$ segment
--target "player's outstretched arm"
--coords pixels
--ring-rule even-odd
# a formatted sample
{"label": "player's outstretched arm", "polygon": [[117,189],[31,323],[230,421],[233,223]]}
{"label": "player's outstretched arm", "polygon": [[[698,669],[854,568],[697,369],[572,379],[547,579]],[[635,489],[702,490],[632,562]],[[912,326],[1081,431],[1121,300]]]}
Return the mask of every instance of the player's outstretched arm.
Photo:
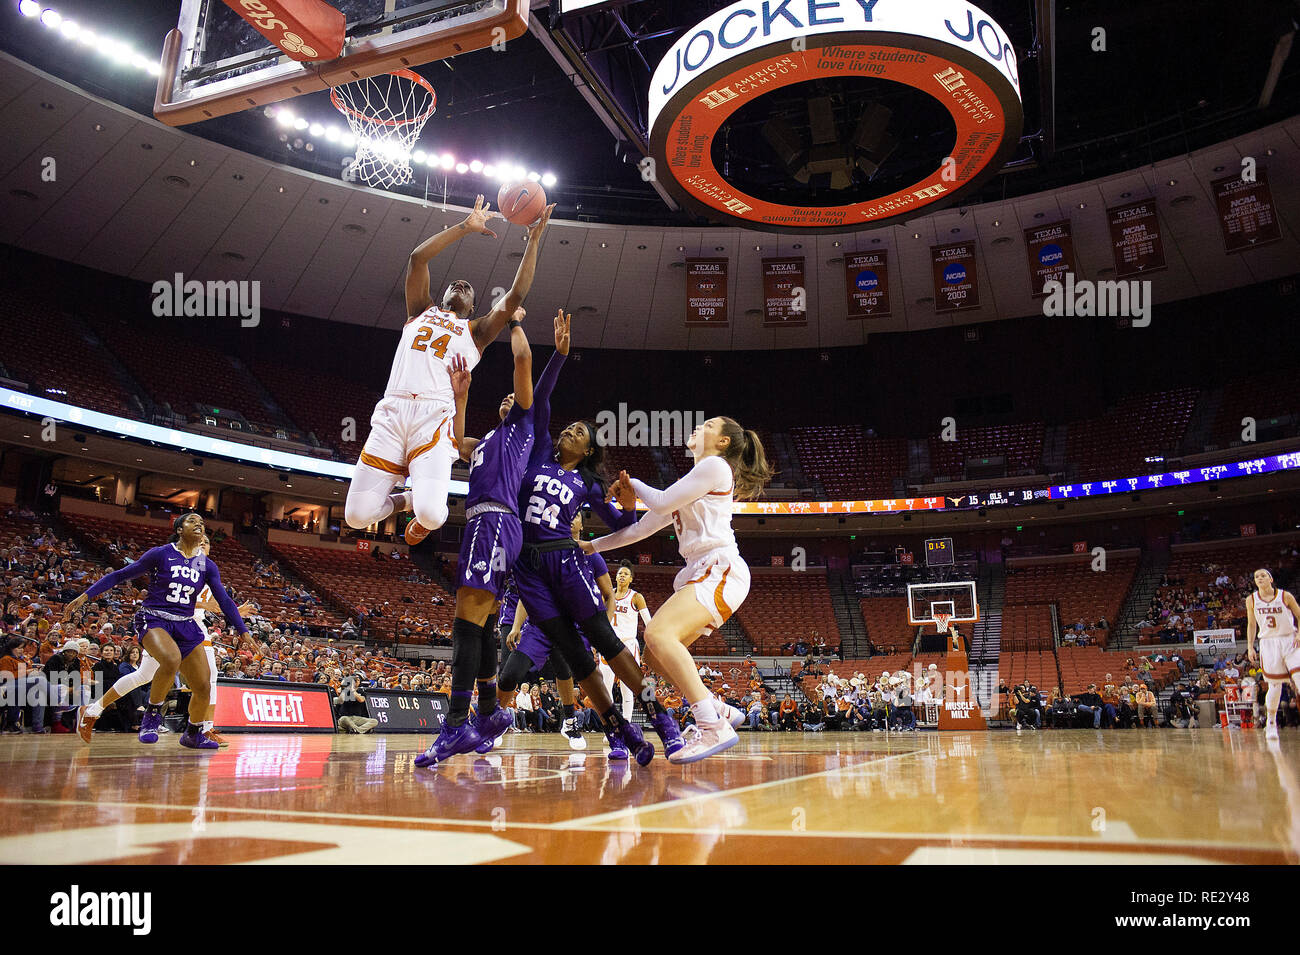
{"label": "player's outstretched arm", "polygon": [[510,321],[511,330],[510,337],[513,361],[513,384],[515,400],[514,406],[525,412],[532,407],[533,400],[532,357],[531,347],[522,325],[526,313],[523,308],[517,308],[512,314]]}
{"label": "player's outstretched arm", "polygon": [[140,559],[101,578],[65,606],[63,619],[64,623],[87,602],[125,582],[147,573],[155,566],[155,549],[150,549]]}
{"label": "player's outstretched arm", "polygon": [[238,608],[223,586],[219,571],[213,561],[207,560],[205,570],[206,582],[211,589],[213,595],[227,621],[239,634],[247,634],[248,630],[247,626],[244,622]]}
{"label": "player's outstretched arm", "polygon": [[495,238],[496,234],[487,225],[491,219],[500,217],[500,213],[489,211],[490,206],[480,194],[476,199],[474,208],[463,221],[426,240],[411,253],[405,277],[405,293],[408,318],[419,314],[429,307],[431,303],[428,263],[451,245],[470,234],[479,233]]}
{"label": "player's outstretched arm", "polygon": [[629,524],[609,534],[591,541],[578,542],[580,547],[587,554],[612,550],[646,539],[656,532],[672,523],[672,514],[662,514],[651,510],[634,523]]}
{"label": "player's outstretched arm", "polygon": [[[691,504],[731,480],[730,466],[721,457],[710,455],[697,462],[689,472],[666,490],[656,489],[634,478],[627,479],[639,498],[652,510],[669,513]],[[622,481],[626,477],[625,472],[619,476]]]}
{"label": "player's outstretched arm", "polygon": [[538,221],[528,229],[528,242],[514,281],[504,298],[483,318],[473,320],[470,324],[474,342],[481,352],[496,339],[516,309],[521,306],[532,285],[541,244],[550,216],[556,204],[551,204],[544,209]]}
{"label": "player's outstretched arm", "polygon": [[462,356],[453,356],[449,374],[456,405],[456,413],[453,421],[455,445],[462,459],[468,461],[480,439],[466,437],[466,412],[468,391],[471,383],[471,375]]}

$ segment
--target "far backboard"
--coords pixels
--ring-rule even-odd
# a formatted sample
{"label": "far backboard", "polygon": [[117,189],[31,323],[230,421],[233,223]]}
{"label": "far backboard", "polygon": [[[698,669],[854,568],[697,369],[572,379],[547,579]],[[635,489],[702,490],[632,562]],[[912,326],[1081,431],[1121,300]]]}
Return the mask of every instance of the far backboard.
{"label": "far backboard", "polygon": [[933,622],[937,613],[947,614],[953,623],[971,623],[979,620],[975,581],[951,581],[942,583],[908,585],[908,621],[910,625],[917,626]]}
{"label": "far backboard", "polygon": [[183,0],[177,29],[167,35],[154,112],[162,122],[177,126],[256,107],[401,68],[408,68],[513,40],[527,31],[529,0],[327,0],[345,15],[347,26],[343,56],[331,61],[301,63],[289,58],[221,0]]}

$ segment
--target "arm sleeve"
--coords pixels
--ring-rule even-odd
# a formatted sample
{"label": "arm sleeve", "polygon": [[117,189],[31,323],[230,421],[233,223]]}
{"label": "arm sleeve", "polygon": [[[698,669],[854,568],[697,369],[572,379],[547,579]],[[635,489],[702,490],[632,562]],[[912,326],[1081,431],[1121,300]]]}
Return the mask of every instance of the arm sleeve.
{"label": "arm sleeve", "polygon": [[613,530],[619,530],[633,524],[637,523],[637,513],[633,511],[624,511],[604,499],[604,495],[599,486],[590,486],[586,501],[594,514]]}
{"label": "arm sleeve", "polygon": [[560,355],[557,351],[548,362],[534,390],[534,398],[532,406],[535,441],[529,461],[530,466],[550,458],[554,452],[549,430],[550,412],[549,398],[565,356]]}
{"label": "arm sleeve", "polygon": [[646,514],[639,520],[603,537],[595,539],[592,543],[597,551],[606,551],[619,548],[645,539],[672,522],[671,515],[663,514],[652,511]]}
{"label": "arm sleeve", "polygon": [[661,513],[670,513],[698,500],[711,492],[731,485],[732,479],[731,469],[721,457],[712,455],[699,462],[684,476],[667,489],[662,491],[651,487],[636,479],[632,479],[632,485],[638,496],[651,510]]}
{"label": "arm sleeve", "polygon": [[156,566],[156,558],[155,549],[150,549],[138,560],[106,575],[90,586],[85,592],[87,599],[91,600],[123,583],[150,572]]}
{"label": "arm sleeve", "polygon": [[234,629],[241,634],[248,634],[248,629],[240,614],[236,605],[225,589],[221,581],[219,570],[214,562],[209,559],[206,563],[206,580],[212,591],[213,596],[220,607],[224,616]]}
{"label": "arm sleeve", "polygon": [[647,607],[642,607],[639,611],[640,618],[646,626],[649,626],[651,622],[651,615]]}

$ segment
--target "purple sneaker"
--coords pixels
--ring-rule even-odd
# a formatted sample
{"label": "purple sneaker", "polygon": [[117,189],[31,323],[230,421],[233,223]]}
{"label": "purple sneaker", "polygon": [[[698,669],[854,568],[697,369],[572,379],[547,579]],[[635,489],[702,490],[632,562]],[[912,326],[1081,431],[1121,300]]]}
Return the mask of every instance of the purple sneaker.
{"label": "purple sneaker", "polygon": [[655,747],[645,739],[638,725],[628,722],[621,727],[621,736],[629,752],[640,766],[645,766],[652,760],[655,754]]}
{"label": "purple sneaker", "polygon": [[215,740],[213,740],[201,732],[193,733],[187,729],[179,738],[180,745],[189,748],[204,750],[214,750],[220,748],[220,744]]}
{"label": "purple sneaker", "polygon": [[660,712],[653,717],[652,724],[663,744],[665,756],[670,757],[685,746],[679,726],[671,715],[666,712]]}
{"label": "purple sneaker", "polygon": [[476,720],[475,728],[482,740],[474,751],[481,755],[486,754],[496,747],[499,739],[513,723],[513,717],[509,710],[499,706],[484,719]]}
{"label": "purple sneaker", "polygon": [[141,722],[138,738],[141,743],[152,744],[157,742],[159,737],[159,729],[163,719],[162,711],[146,710]]}
{"label": "purple sneaker", "polygon": [[415,765],[419,767],[433,767],[440,763],[457,755],[468,753],[476,749],[483,741],[471,723],[467,721],[459,726],[453,727],[445,722],[439,735],[424,754],[416,758]]}
{"label": "purple sneaker", "polygon": [[612,761],[624,761],[628,760],[629,756],[628,752],[619,736],[612,732],[607,732],[606,737],[610,750],[608,754],[608,759]]}

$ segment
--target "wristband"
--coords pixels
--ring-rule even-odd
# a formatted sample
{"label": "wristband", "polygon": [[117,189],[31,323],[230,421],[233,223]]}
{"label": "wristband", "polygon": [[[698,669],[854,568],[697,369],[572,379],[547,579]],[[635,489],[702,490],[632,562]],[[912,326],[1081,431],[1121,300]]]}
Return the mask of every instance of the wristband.
{"label": "wristband", "polygon": [[508,322],[508,327],[512,330],[522,326],[522,321],[513,319]]}

